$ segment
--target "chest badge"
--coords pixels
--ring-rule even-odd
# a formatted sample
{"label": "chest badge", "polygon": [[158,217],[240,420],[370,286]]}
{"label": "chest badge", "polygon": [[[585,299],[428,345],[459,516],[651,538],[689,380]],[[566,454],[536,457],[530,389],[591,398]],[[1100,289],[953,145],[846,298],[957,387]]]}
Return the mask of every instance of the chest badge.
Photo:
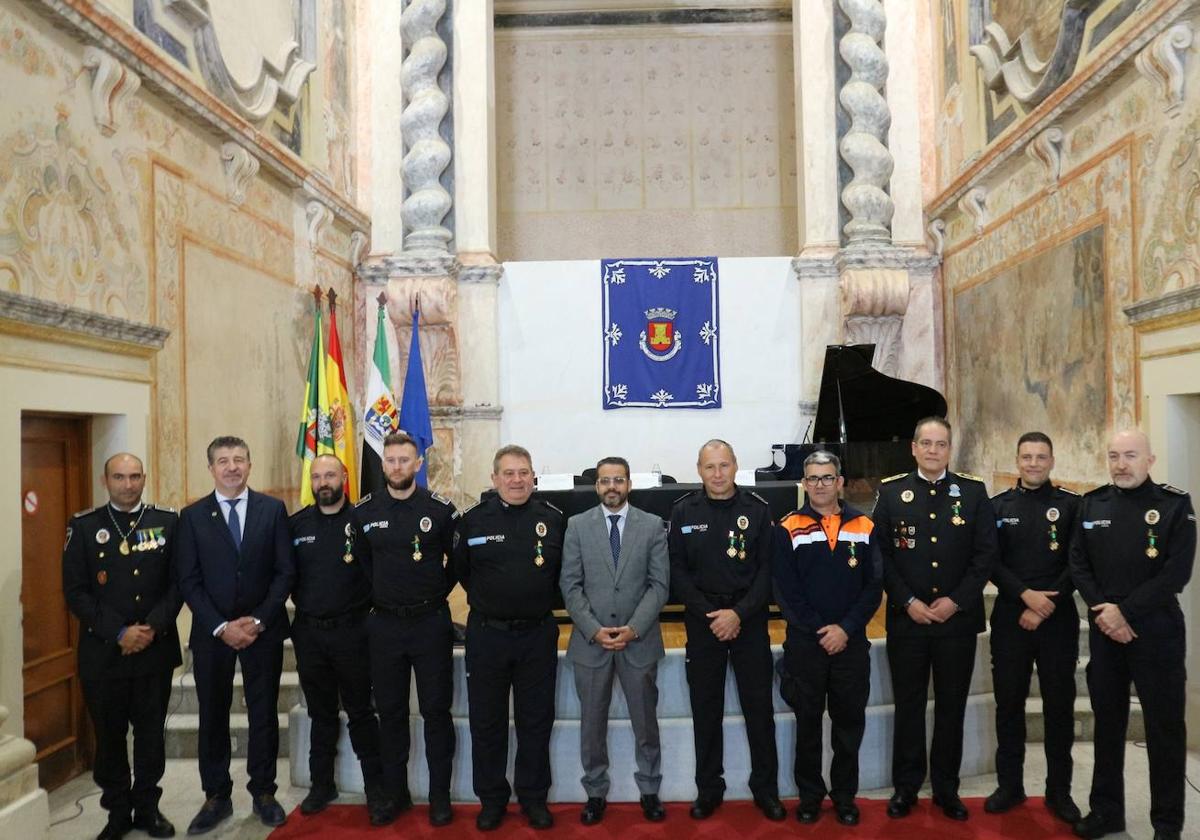
{"label": "chest badge", "polygon": [[749,520],[747,516],[743,515],[738,517],[736,523],[738,528],[742,530],[747,530],[749,527]]}
{"label": "chest badge", "polygon": [[[954,526],[961,526],[965,524],[965,520],[961,515],[961,501],[956,500],[952,507],[952,516],[951,521]],[[956,487],[956,485],[952,485],[952,490]],[[955,495],[952,491],[951,495]]]}
{"label": "chest badge", "polygon": [[535,534],[540,538],[546,537],[548,533],[548,527],[544,522],[538,521],[535,526]]}
{"label": "chest badge", "polygon": [[95,539],[97,543],[103,545],[109,542],[111,536],[109,530],[102,528],[95,534]]}
{"label": "chest badge", "polygon": [[914,498],[914,493],[911,489],[907,489],[902,492],[900,497],[903,502],[908,503],[912,502]]}
{"label": "chest badge", "polygon": [[426,516],[421,518],[419,523],[419,527],[422,533],[428,533],[431,531],[433,523],[430,517]]}
{"label": "chest badge", "polygon": [[1157,509],[1150,509],[1145,513],[1144,520],[1147,524],[1152,526],[1157,524],[1160,520],[1161,516]]}
{"label": "chest badge", "polygon": [[414,562],[420,562],[423,558],[420,541],[418,536],[414,535],[412,542],[413,551],[412,558]]}
{"label": "chest badge", "polygon": [[1046,510],[1046,518],[1049,522],[1054,523],[1060,519],[1060,513],[1059,509],[1055,507],[1052,507]]}

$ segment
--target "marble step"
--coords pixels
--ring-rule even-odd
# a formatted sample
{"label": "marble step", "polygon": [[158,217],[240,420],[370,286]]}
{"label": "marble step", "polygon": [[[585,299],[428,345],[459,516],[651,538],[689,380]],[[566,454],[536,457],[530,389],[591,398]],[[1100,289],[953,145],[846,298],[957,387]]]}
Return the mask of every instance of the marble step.
{"label": "marble step", "polygon": [[[165,729],[166,758],[195,758],[198,754],[198,740],[199,718],[198,714],[173,714],[168,716]],[[248,716],[244,713],[232,713],[230,717],[230,733],[232,754],[235,759],[242,759],[246,757],[249,729]],[[291,740],[289,736],[289,713],[278,714],[280,732],[279,757],[283,758],[288,757]]]}
{"label": "marble step", "polygon": [[[283,668],[284,672],[295,671],[296,667],[296,660],[294,648],[292,640],[289,638],[284,640],[284,651]],[[191,672],[193,668],[192,653],[189,645],[185,644],[183,650],[183,668],[185,672]],[[240,672],[240,662],[235,668]]]}
{"label": "marble step", "polygon": [[[175,714],[196,714],[200,711],[195,682],[195,674],[186,673],[173,679],[172,688],[171,708]],[[301,703],[301,692],[298,673],[293,670],[285,671],[281,675],[277,712],[284,713]],[[234,675],[232,711],[240,713],[246,711],[242,673],[238,671]]]}

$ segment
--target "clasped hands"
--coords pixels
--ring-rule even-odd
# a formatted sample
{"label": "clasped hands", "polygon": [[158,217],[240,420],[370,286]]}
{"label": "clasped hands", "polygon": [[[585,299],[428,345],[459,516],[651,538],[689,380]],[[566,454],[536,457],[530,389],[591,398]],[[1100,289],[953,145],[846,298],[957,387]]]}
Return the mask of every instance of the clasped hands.
{"label": "clasped hands", "polygon": [[928,605],[919,599],[914,599],[906,608],[908,614],[913,621],[919,624],[927,625],[935,623],[943,623],[955,614],[958,610],[957,605],[949,597],[941,596]]}
{"label": "clasped hands", "polygon": [[155,631],[150,625],[144,624],[127,625],[118,642],[122,656],[139,653],[147,648],[153,641],[155,637]]}
{"label": "clasped hands", "polygon": [[253,643],[263,630],[263,626],[257,623],[253,617],[246,616],[229,621],[218,637],[234,650],[243,650]]}
{"label": "clasped hands", "polygon": [[603,626],[599,628],[592,639],[607,651],[619,651],[625,649],[629,643],[637,638],[635,633],[631,627],[627,625],[617,627],[609,627]]}
{"label": "clasped hands", "polygon": [[1096,614],[1094,620],[1097,627],[1107,636],[1114,641],[1123,644],[1127,644],[1137,637],[1135,633],[1116,604],[1105,602],[1091,607],[1091,611]]}
{"label": "clasped hands", "polygon": [[1044,591],[1027,589],[1019,596],[1026,607],[1019,618],[1019,626],[1026,631],[1036,630],[1044,620],[1048,618],[1054,612],[1056,605],[1052,599],[1059,594],[1058,591]]}

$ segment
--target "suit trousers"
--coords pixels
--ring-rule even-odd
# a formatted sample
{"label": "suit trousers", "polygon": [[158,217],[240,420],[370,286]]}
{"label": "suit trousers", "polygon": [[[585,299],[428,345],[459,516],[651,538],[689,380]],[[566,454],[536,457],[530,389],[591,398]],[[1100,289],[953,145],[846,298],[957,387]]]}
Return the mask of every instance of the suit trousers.
{"label": "suit trousers", "polygon": [[1179,635],[1164,637],[1143,636],[1123,645],[1110,639],[1093,626],[1089,635],[1090,655],[1086,676],[1095,717],[1094,766],[1090,800],[1091,810],[1113,820],[1124,819],[1124,759],[1130,702],[1130,682],[1135,686],[1144,717],[1149,767],[1151,803],[1150,818],[1154,829],[1183,832],[1186,760],[1185,687],[1185,640],[1182,617],[1178,618]]}
{"label": "suit trousers", "polygon": [[977,640],[974,634],[947,636],[898,636],[888,635],[886,644],[895,704],[892,775],[895,791],[915,796],[923,784],[926,774],[926,712],[929,680],[932,673],[934,692],[934,730],[928,757],[928,768],[934,796],[957,796],[963,745],[964,716],[974,665]]}
{"label": "suit trousers", "polygon": [[365,615],[356,622],[333,628],[321,628],[298,615],[292,629],[299,678],[311,723],[310,734],[309,770],[313,789],[335,788],[334,774],[340,728],[339,706],[346,711],[350,741],[360,764],[367,789],[373,792],[381,780],[379,725],[372,702],[370,662],[362,653],[368,646]]}
{"label": "suit trousers", "polygon": [[448,606],[443,605],[437,612],[414,618],[403,618],[377,610],[368,617],[370,664],[379,719],[384,784],[388,797],[402,797],[408,792],[407,770],[410,748],[410,686],[415,673],[418,705],[424,724],[425,749],[430,781],[428,794],[430,801],[449,802],[451,771],[456,742],[451,711],[453,692],[452,627]]}
{"label": "suit trousers", "polygon": [[198,741],[198,752],[201,783],[207,797],[228,797],[232,794],[230,722],[235,666],[240,663],[249,724],[247,755],[248,789],[252,796],[275,794],[279,739],[278,716],[278,697],[283,658],[283,634],[267,631],[244,650],[236,651],[217,638],[192,635],[192,652],[200,714]]}
{"label": "suit trousers", "polygon": [[1026,736],[1025,706],[1033,669],[1036,664],[1044,713],[1044,747],[1047,763],[1047,775],[1044,789],[1047,795],[1063,796],[1070,795],[1073,763],[1071,754],[1074,738],[1075,675],[1078,658],[1079,616],[1073,600],[1066,600],[1034,631],[1023,630],[1018,623],[1024,605],[997,600],[991,616],[991,654],[996,713],[997,752],[996,761],[998,786],[1010,792],[1024,792],[1023,772]]}
{"label": "suit trousers", "polygon": [[719,641],[712,632],[707,619],[686,612],[686,668],[693,719],[696,762],[696,783],[699,795],[717,797],[724,794],[723,763],[723,730],[726,671],[732,664],[747,735],[751,762],[749,786],[755,795],[778,795],[778,761],[775,737],[773,700],[774,670],[767,627],[767,611],[763,609],[743,620],[739,635],[731,641]]}
{"label": "suit trousers", "polygon": [[[466,661],[474,791],[484,806],[501,806],[508,802],[514,787],[519,803],[545,803],[551,782],[549,743],[554,721],[558,628],[550,616],[528,628],[508,630],[485,623],[474,611],[469,615],[465,655]],[[513,787],[506,779],[509,735],[509,699],[511,690],[517,746]]]}
{"label": "suit trousers", "polygon": [[657,661],[645,667],[632,666],[621,654],[610,655],[602,666],[594,667],[573,663],[576,688],[581,702],[580,751],[584,774],[580,781],[588,797],[607,798],[610,788],[607,732],[614,677],[619,680],[626,699],[635,740],[635,779],[641,794],[657,794],[661,784],[661,751],[657,713],[658,691],[656,682]]}
{"label": "suit trousers", "polygon": [[[835,803],[851,804],[858,791],[859,752],[865,729],[865,711],[870,689],[870,643],[863,634],[850,637],[846,648],[838,654],[829,655],[814,638],[789,634],[784,649],[785,668],[796,682],[798,701],[796,709],[796,744],[794,774],[801,803],[820,803],[828,793]],[[822,777],[823,737],[823,719],[827,708],[831,722],[832,761],[830,767],[830,785],[827,790]]]}
{"label": "suit trousers", "polygon": [[[93,778],[102,791],[101,806],[111,812],[128,814],[132,808],[141,811],[156,808],[163,791],[158,785],[165,771],[164,727],[171,691],[172,669],[131,677],[84,680],[82,684],[84,697],[95,730],[96,744]],[[127,732],[133,726],[133,776],[131,785]]]}

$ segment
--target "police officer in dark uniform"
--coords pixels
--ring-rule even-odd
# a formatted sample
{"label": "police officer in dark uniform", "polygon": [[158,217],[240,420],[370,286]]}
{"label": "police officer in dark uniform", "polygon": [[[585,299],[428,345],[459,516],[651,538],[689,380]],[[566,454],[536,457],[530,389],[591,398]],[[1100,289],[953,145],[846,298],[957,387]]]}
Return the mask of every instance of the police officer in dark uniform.
{"label": "police officer in dark uniform", "polygon": [[755,493],[736,487],[737,458],[728,442],[714,439],[701,446],[696,467],[704,487],[678,499],[671,512],[669,543],[673,600],[685,605],[686,667],[694,730],[697,796],[689,813],[695,819],[707,819],[722,802],[725,789],[723,774],[723,734],[725,674],[732,661],[749,746],[751,766],[749,784],[757,807],[771,820],[785,820],[786,812],[778,798],[778,760],[775,739],[773,699],[774,672],[767,626],[774,528],[767,503]]}
{"label": "police officer in dark uniform", "polygon": [[452,545],[458,512],[451,501],[415,483],[422,462],[416,442],[405,433],[392,433],[384,439],[383,469],[387,483],[386,491],[362,498],[354,510],[359,530],[355,548],[371,580],[373,609],[369,622],[371,670],[379,713],[385,784],[391,803],[376,824],[388,822],[412,806],[408,785],[410,679],[415,674],[418,704],[424,723],[424,736],[429,774],[429,820],[434,827],[448,824],[454,816],[450,800],[451,770],[456,743],[451,710],[453,695],[453,629],[446,597],[454,584],[453,569],[446,561]]}
{"label": "police officer in dark uniform", "polygon": [[968,474],[949,472],[951,429],[944,417],[929,417],[917,423],[911,448],[918,469],[883,480],[873,514],[884,565],[884,587],[887,594],[887,651],[893,686],[895,707],[892,775],[895,790],[886,810],[891,818],[908,816],[926,776],[925,724],[928,686],[931,672],[934,686],[934,729],[928,764],[934,803],[950,819],[965,820],[970,816],[958,795],[965,711],[975,659],[977,635],[986,629],[982,594],[998,551],[994,512],[982,480]]}
{"label": "police officer in dark uniform", "polygon": [[991,646],[997,741],[996,760],[998,787],[984,802],[987,813],[1004,813],[1024,801],[1025,709],[1033,667],[1036,663],[1044,712],[1046,757],[1045,806],[1060,819],[1072,825],[1082,816],[1071,795],[1075,678],[1078,656],[1079,616],[1074,600],[1068,564],[1068,550],[1079,504],[1079,495],[1049,482],[1054,463],[1052,441],[1042,432],[1027,432],[1018,439],[1016,460],[1018,484],[993,498],[1000,550],[991,578],[999,590],[991,615]]}
{"label": "police officer in dark uniform", "polygon": [[1190,578],[1197,543],[1195,514],[1188,493],[1169,485],[1153,483],[1148,473],[1155,460],[1147,436],[1138,429],[1115,434],[1108,444],[1108,466],[1112,483],[1084,495],[1069,557],[1073,582],[1090,609],[1090,658],[1086,675],[1095,718],[1094,763],[1089,815],[1074,826],[1077,836],[1094,839],[1125,828],[1123,767],[1131,684],[1135,687],[1144,718],[1149,764],[1151,805],[1150,818],[1157,840],[1179,840],[1183,830],[1186,762],[1185,700],[1185,622],[1177,597]]}
{"label": "police officer in dark uniform", "polygon": [[379,819],[382,776],[379,741],[379,725],[372,703],[370,661],[362,652],[368,647],[366,622],[372,592],[363,566],[354,556],[353,508],[345,496],[345,467],[335,455],[326,454],[315,457],[309,473],[315,502],[289,517],[297,579],[292,597],[296,610],[292,631],[299,676],[311,722],[309,762],[311,788],[299,807],[303,815],[317,814],[338,797],[334,770],[340,726],[339,703],[346,710],[350,740],[361,765],[371,817]]}
{"label": "police officer in dark uniform", "polygon": [[[175,622],[182,603],[174,578],[172,562],[178,517],[174,510],[142,502],[146,475],[141,460],[129,453],[112,455],[105,463],[104,480],[110,500],[101,507],[75,514],[68,526],[63,556],[63,585],[67,605],[80,622],[78,661],[84,697],[95,728],[96,748],[93,776],[102,791],[101,804],[110,814],[98,840],[117,840],[136,827],[155,838],[173,837],[175,829],[157,808],[163,790],[158,786],[165,769],[164,731],[173,671],[182,661]],[[132,787],[126,740],[130,724],[134,733]]]}
{"label": "police officer in dark uniform", "polygon": [[535,481],[529,451],[511,444],[498,450],[494,458],[492,480],[497,493],[464,512],[454,538],[454,566],[468,597],[470,609],[465,643],[474,789],[482,805],[476,825],[482,831],[494,830],[501,825],[512,789],[506,779],[509,694],[511,689],[517,745],[513,788],[530,825],[536,829],[549,829],[554,821],[545,804],[551,782],[549,742],[554,721],[558,628],[550,612],[562,604],[558,586],[566,519],[559,510],[545,501],[531,499]]}

